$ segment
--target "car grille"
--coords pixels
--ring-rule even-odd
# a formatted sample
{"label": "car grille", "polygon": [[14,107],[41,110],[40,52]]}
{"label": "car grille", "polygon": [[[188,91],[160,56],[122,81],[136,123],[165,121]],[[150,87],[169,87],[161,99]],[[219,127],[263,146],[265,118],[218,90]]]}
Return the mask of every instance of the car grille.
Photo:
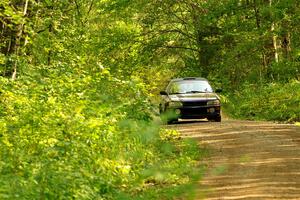
{"label": "car grille", "polygon": [[207,105],[207,101],[188,101],[186,102],[182,102],[183,106],[183,107],[187,107],[202,106],[206,106]]}
{"label": "car grille", "polygon": [[184,116],[189,116],[200,115],[207,114],[207,109],[205,108],[189,109],[188,108],[184,109],[181,109],[181,114]]}

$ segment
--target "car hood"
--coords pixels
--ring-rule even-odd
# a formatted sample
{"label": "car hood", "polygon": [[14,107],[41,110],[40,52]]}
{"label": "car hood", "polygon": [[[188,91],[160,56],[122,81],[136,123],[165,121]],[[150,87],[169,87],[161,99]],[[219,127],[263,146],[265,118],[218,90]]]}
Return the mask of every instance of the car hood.
{"label": "car hood", "polygon": [[171,101],[201,101],[214,100],[219,99],[219,96],[217,94],[213,93],[191,93],[186,94],[170,94],[169,97]]}

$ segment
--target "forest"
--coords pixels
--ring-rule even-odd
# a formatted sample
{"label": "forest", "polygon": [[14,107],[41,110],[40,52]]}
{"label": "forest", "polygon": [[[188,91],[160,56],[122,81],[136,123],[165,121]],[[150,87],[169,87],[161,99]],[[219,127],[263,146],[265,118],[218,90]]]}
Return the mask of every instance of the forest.
{"label": "forest", "polygon": [[158,117],[157,101],[160,91],[171,78],[191,76],[208,78],[215,88],[224,89],[221,95],[224,115],[231,118],[295,123],[300,121],[300,2],[295,0],[111,0],[1,0],[0,5],[0,188],[0,199],[159,199],[170,199],[180,196],[184,199],[193,199],[194,182],[200,178],[204,170],[201,166],[201,158],[206,153],[192,140],[182,139],[177,131],[165,129]]}

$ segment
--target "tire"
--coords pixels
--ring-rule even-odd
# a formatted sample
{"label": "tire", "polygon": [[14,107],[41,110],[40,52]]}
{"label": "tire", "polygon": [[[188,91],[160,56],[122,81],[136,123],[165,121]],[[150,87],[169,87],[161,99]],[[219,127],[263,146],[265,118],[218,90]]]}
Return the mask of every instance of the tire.
{"label": "tire", "polygon": [[216,116],[218,117],[208,118],[207,117],[208,121],[217,122],[221,122],[221,116]]}
{"label": "tire", "polygon": [[163,114],[163,109],[161,104],[159,104],[159,113],[160,115]]}
{"label": "tire", "polygon": [[173,124],[179,121],[177,120],[179,119],[168,119],[167,122],[167,124]]}
{"label": "tire", "polygon": [[219,116],[215,118],[214,121],[217,122],[221,122],[221,116]]}

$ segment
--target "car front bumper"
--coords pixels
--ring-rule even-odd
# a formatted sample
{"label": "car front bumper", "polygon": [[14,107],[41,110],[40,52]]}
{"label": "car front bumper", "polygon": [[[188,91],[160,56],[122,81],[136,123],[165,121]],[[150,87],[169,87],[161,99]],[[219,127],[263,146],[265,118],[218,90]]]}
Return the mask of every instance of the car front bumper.
{"label": "car front bumper", "polygon": [[214,118],[220,116],[221,110],[221,106],[219,105],[215,106],[215,105],[211,106],[203,106],[187,107],[169,108],[168,109],[169,111],[174,112],[177,116],[178,118],[185,119],[193,119],[210,118]]}

